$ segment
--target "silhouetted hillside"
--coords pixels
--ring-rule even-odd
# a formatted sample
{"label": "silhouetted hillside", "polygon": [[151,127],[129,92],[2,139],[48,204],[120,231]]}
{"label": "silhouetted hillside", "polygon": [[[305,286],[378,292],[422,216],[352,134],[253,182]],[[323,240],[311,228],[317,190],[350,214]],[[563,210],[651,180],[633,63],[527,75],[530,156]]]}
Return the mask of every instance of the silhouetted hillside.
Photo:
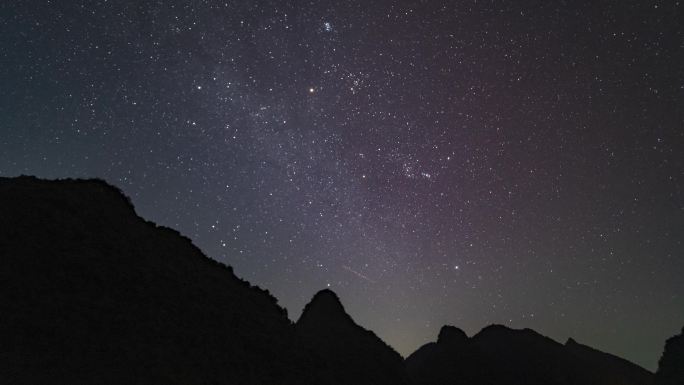
{"label": "silhouetted hillside", "polygon": [[[138,218],[131,203],[118,189],[98,180],[45,181],[30,177],[0,178],[0,382],[11,384],[282,384],[351,385],[414,384],[581,385],[606,384],[649,385],[653,376],[636,365],[569,340],[564,346],[531,330],[513,330],[499,325],[489,326],[470,339],[462,330],[447,326],[441,329],[437,342],[424,345],[405,360],[372,332],[357,325],[344,309],[337,295],[328,289],[315,294],[295,325],[267,291],[254,287],[234,275],[232,269],[204,256],[187,238],[172,230]],[[681,384],[682,335],[669,339],[660,365],[658,385]]]}
{"label": "silhouetted hillside", "polygon": [[515,330],[499,325],[493,325],[485,328],[469,340],[462,331],[448,326],[444,327],[437,342],[426,344],[406,359],[407,370],[416,384],[472,384],[525,385],[604,384],[614,383],[627,384],[650,384],[652,380],[651,373],[629,362],[570,341],[566,346],[560,344],[529,329]]}
{"label": "silhouetted hillside", "polygon": [[160,227],[137,216],[130,202],[115,188],[99,180],[44,181],[29,177],[0,178],[0,345],[0,377],[3,383],[126,384],[291,384],[314,383],[307,356],[296,349],[294,330],[284,311],[269,293],[235,277],[231,269],[204,256],[189,240],[171,229]]}
{"label": "silhouetted hillside", "polygon": [[659,367],[656,373],[655,385],[680,385],[684,384],[684,328],[682,328],[682,332],[678,335],[669,338],[666,342],[663,354],[659,361]]}
{"label": "silhouetted hillside", "polygon": [[639,366],[619,357],[606,353],[600,351],[585,345],[578,343],[573,339],[569,338],[565,345],[566,351],[571,354],[581,368],[586,377],[586,384],[607,384],[611,383],[628,384],[648,384],[653,382],[653,374]]}
{"label": "silhouetted hillside", "polygon": [[417,384],[470,384],[483,377],[487,373],[480,373],[478,369],[482,366],[479,362],[480,357],[472,351],[469,339],[463,331],[453,326],[444,326],[440,331],[437,342],[431,342],[422,346],[405,360],[407,371],[411,379]]}
{"label": "silhouetted hillside", "polygon": [[336,384],[398,384],[408,384],[408,379],[405,373],[402,357],[373,333],[357,325],[345,311],[337,295],[328,289],[318,292],[306,306],[296,325],[297,331],[301,338],[311,343],[310,348],[313,355],[319,358],[316,362],[316,371],[321,370],[335,380]]}

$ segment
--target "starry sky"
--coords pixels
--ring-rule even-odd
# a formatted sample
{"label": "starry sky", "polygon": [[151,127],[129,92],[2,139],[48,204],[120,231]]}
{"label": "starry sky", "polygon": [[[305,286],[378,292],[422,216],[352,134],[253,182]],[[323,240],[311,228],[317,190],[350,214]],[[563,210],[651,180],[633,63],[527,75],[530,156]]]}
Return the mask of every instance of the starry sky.
{"label": "starry sky", "polygon": [[36,1],[14,0],[0,3],[0,176],[27,174],[49,178],[100,177],[116,185],[132,198],[139,215],[183,232],[210,257],[233,266],[237,275],[274,293],[294,321],[315,291],[328,287],[337,292],[353,318],[405,355],[435,338],[443,323],[460,327],[471,335],[490,323],[534,329],[563,343],[568,336],[654,370],[666,338],[677,333],[684,323],[684,7],[679,1],[246,1]]}

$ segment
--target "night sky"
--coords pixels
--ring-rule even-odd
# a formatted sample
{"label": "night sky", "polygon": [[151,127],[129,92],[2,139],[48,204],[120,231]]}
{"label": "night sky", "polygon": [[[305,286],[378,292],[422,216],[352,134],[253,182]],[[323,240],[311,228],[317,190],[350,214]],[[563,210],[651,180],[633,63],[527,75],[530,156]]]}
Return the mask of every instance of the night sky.
{"label": "night sky", "polygon": [[50,178],[100,177],[116,185],[132,198],[139,215],[187,234],[207,255],[234,267],[237,275],[274,293],[294,321],[315,292],[328,286],[338,293],[351,316],[405,355],[435,338],[443,323],[460,327],[471,335],[490,323],[532,328],[563,343],[567,336],[654,369],[666,339],[684,326],[684,7],[679,1],[172,1],[7,1],[0,3],[0,176],[27,174]]}

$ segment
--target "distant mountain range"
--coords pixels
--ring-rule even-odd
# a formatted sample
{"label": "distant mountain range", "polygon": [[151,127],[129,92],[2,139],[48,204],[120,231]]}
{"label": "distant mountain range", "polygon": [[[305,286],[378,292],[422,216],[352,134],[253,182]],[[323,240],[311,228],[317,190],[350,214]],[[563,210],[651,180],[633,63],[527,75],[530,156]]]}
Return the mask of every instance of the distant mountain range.
{"label": "distant mountain range", "polygon": [[580,344],[571,339],[564,345],[560,344],[529,329],[515,330],[499,325],[490,325],[471,338],[467,337],[463,331],[451,326],[446,326],[441,329],[437,342],[424,345],[406,359],[406,366],[415,384],[433,385],[462,384],[495,384],[502,385],[525,384],[556,384],[560,385],[583,384],[651,384],[653,375],[648,371],[627,361]]}
{"label": "distant mountain range", "polygon": [[138,217],[129,199],[116,188],[100,180],[70,180],[46,181],[31,177],[0,178],[0,382],[10,384],[347,384],[448,385],[452,384],[545,385],[595,384],[652,385],[684,384],[684,338],[681,334],[668,340],[656,375],[625,360],[580,344],[571,339],[562,345],[529,329],[515,330],[499,325],[488,326],[471,338],[453,326],[443,327],[436,342],[426,344],[405,360],[373,333],[354,323],[335,293],[327,289],[315,294],[297,322],[293,324],[271,294],[236,277],[231,268],[208,258],[183,235]]}

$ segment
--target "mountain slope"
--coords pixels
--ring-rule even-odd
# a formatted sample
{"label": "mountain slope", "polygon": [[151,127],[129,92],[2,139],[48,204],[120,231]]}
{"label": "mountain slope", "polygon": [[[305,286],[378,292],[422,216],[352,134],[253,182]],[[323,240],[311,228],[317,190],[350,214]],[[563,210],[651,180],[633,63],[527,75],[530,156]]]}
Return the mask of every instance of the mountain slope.
{"label": "mountain slope", "polygon": [[656,376],[656,385],[679,385],[684,384],[684,328],[682,328],[682,332],[678,335],[669,338],[666,342],[663,354],[659,362],[659,367]]}
{"label": "mountain slope", "polygon": [[[514,330],[498,325],[489,326],[470,339],[462,330],[445,325],[436,342],[424,345],[405,360],[372,332],[358,326],[345,310],[337,295],[328,289],[315,294],[294,326],[272,295],[236,277],[231,268],[210,259],[178,232],[138,218],[129,200],[118,189],[98,180],[45,181],[30,177],[0,178],[0,380],[12,384],[60,383],[87,384],[271,384],[362,385],[403,384],[594,385],[614,383],[625,385],[651,385],[652,374],[626,361],[569,340],[564,346],[531,330]],[[658,384],[668,385],[681,382],[682,335],[669,339],[660,366]]]}
{"label": "mountain slope", "polygon": [[581,344],[570,338],[565,345],[565,349],[576,361],[588,378],[586,379],[587,383],[591,383],[602,384],[606,383],[633,384],[648,384],[653,382],[653,373],[650,372],[637,365],[619,357],[606,353],[600,351],[585,345]]}
{"label": "mountain slope", "polygon": [[3,347],[0,354],[0,377],[11,383],[127,383],[204,384],[215,383],[268,384],[309,383],[308,358],[296,349],[294,330],[284,311],[268,293],[237,278],[231,269],[204,256],[189,240],[173,230],[157,226],[138,217],[128,199],[115,188],[99,180],[45,181],[30,177],[0,178],[0,315],[0,337]]}
{"label": "mountain slope", "polygon": [[480,358],[471,348],[469,339],[463,331],[453,326],[443,326],[439,333],[438,341],[428,343],[422,346],[408,357],[405,361],[408,374],[414,383],[419,384],[470,384],[479,382],[480,374],[478,369],[482,366],[478,361]]}
{"label": "mountain slope", "polygon": [[[648,385],[652,383],[652,374],[636,365],[616,357],[570,341],[564,346],[529,329],[515,330],[499,325],[492,325],[485,328],[476,335],[469,339],[460,331],[454,332],[452,327],[444,327],[437,342],[426,344],[406,359],[407,369],[414,383],[426,385],[468,384],[531,385],[581,385],[616,383],[627,385]],[[455,337],[449,338],[442,338],[446,332]]]}
{"label": "mountain slope", "polygon": [[335,293],[327,289],[318,292],[305,307],[301,316],[296,325],[298,335],[304,340],[308,342],[311,353],[320,359],[315,365],[333,379],[334,384],[379,384],[409,384],[401,356],[373,333],[357,325],[345,311],[339,299]]}

